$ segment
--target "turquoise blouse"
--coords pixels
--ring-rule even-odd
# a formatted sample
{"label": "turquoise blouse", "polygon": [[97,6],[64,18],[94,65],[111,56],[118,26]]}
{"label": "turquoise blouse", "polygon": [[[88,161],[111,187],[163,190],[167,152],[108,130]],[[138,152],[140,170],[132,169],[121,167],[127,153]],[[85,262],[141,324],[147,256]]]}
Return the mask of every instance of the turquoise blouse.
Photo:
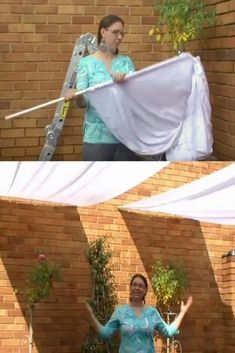
{"label": "turquoise blouse", "polygon": [[[112,80],[112,76],[108,71],[103,61],[95,58],[93,55],[88,55],[80,60],[77,76],[77,82],[76,86],[78,90],[82,90],[92,86]],[[102,121],[101,117],[95,110],[90,103],[87,97],[86,98],[87,104],[83,128],[84,139],[83,137],[84,142],[91,143],[119,143],[119,141],[113,136],[109,130]],[[134,65],[130,58],[126,56],[119,54],[113,58],[112,63],[112,73],[118,72],[127,73],[133,72],[135,69]]]}
{"label": "turquoise blouse", "polygon": [[164,322],[159,313],[154,307],[150,306],[144,307],[141,315],[137,317],[134,310],[130,305],[126,304],[117,307],[110,319],[105,325],[101,327],[100,334],[101,338],[105,340],[109,339],[116,330],[119,330],[121,335],[121,342],[119,350],[119,353],[155,353],[154,344],[154,340],[153,336],[154,330],[156,330],[166,337],[171,337],[179,332],[173,322],[169,325]]}

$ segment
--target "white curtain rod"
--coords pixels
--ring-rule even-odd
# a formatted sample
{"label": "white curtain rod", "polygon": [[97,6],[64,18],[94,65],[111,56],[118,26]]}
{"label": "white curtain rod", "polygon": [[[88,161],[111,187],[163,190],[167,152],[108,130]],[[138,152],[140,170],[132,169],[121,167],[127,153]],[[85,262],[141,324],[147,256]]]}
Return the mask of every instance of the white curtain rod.
{"label": "white curtain rod", "polygon": [[[7,120],[15,118],[29,113],[46,107],[60,102],[66,99],[64,98],[66,97],[62,97],[55,99],[39,105],[26,109],[16,113],[5,116],[5,120]],[[112,81],[108,81],[104,83],[79,91],[78,90],[75,94],[75,96],[78,96],[89,92],[95,90],[95,89],[104,87],[109,85],[113,83],[113,79]]]}

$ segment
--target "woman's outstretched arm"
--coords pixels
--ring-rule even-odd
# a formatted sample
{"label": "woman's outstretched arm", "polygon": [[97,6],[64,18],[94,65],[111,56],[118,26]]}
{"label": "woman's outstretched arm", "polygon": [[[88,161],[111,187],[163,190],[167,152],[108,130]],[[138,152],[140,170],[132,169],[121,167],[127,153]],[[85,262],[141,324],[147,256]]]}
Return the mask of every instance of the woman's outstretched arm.
{"label": "woman's outstretched arm", "polygon": [[167,324],[161,317],[157,310],[155,316],[156,323],[155,326],[156,330],[160,332],[162,334],[167,337],[171,337],[174,335],[179,333],[179,331],[178,330],[184,317],[186,313],[189,309],[193,302],[192,296],[190,296],[187,301],[185,305],[183,301],[181,303],[180,312],[173,322],[169,324]]}
{"label": "woman's outstretched arm", "polygon": [[177,329],[179,328],[184,316],[185,316],[186,313],[189,309],[193,302],[193,298],[191,295],[187,300],[186,304],[185,305],[183,301],[181,301],[181,306],[179,315],[177,316],[173,322],[173,323]]}
{"label": "woman's outstretched arm", "polygon": [[91,324],[95,330],[98,334],[100,333],[102,326],[95,316],[93,312],[91,307],[87,301],[86,304],[87,311],[89,315],[89,317]]}
{"label": "woman's outstretched arm", "polygon": [[118,330],[120,325],[119,320],[119,310],[117,309],[116,308],[108,322],[104,325],[103,325],[99,322],[95,316],[89,303],[86,303],[86,307],[88,312],[91,324],[95,330],[99,335],[99,336],[105,340],[110,338],[114,333],[117,329]]}

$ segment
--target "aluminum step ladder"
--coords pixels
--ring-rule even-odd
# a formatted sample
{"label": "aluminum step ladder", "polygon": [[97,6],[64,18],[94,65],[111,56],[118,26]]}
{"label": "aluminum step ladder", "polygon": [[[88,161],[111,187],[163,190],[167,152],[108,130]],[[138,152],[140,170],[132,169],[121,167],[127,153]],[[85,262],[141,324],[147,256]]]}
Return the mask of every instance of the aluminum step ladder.
{"label": "aluminum step ladder", "polygon": [[[61,96],[65,96],[65,95],[69,89],[75,88],[76,84],[77,72],[81,58],[87,54],[91,54],[97,50],[98,45],[96,36],[90,33],[87,33],[80,36],[76,41],[64,82],[61,92]],[[68,113],[71,102],[60,101],[57,105],[52,123],[45,127],[46,136],[45,143],[40,154],[39,159],[41,161],[50,161],[56,149],[58,139],[62,132],[66,117]]]}

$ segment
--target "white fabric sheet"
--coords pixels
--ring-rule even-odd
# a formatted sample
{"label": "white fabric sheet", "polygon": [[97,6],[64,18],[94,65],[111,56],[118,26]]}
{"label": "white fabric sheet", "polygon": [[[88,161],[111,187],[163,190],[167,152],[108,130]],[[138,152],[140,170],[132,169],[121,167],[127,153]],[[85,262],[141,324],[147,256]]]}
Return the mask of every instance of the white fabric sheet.
{"label": "white fabric sheet", "polygon": [[1,180],[0,187],[0,196],[9,197],[13,197],[61,203],[72,205],[83,206],[95,204],[109,200],[129,190],[159,171],[169,163],[167,162],[154,163],[152,162],[114,162],[47,162],[0,162],[0,169]]}
{"label": "white fabric sheet", "polygon": [[191,92],[187,104],[187,112],[185,121],[183,123],[181,134],[176,145],[166,152],[167,160],[199,160],[213,152],[212,146],[213,142],[211,119],[211,107],[209,97],[209,89],[205,73],[198,56],[197,58],[192,57],[194,62],[193,66],[192,85]]}
{"label": "white fabric sheet", "polygon": [[113,134],[124,144],[136,153],[144,155],[153,155],[166,152],[167,160],[196,160],[212,153],[211,114],[207,81],[199,58],[195,58],[189,54],[182,54],[181,56],[159,63],[131,74],[121,83],[113,83],[109,85],[92,91],[88,93],[91,102]]}
{"label": "white fabric sheet", "polygon": [[126,209],[134,211],[151,212],[162,212],[181,216],[201,221],[216,223],[221,224],[235,225],[235,163],[232,164],[218,171],[193,182],[187,184],[168,192],[151,197],[123,206],[122,209]]}

